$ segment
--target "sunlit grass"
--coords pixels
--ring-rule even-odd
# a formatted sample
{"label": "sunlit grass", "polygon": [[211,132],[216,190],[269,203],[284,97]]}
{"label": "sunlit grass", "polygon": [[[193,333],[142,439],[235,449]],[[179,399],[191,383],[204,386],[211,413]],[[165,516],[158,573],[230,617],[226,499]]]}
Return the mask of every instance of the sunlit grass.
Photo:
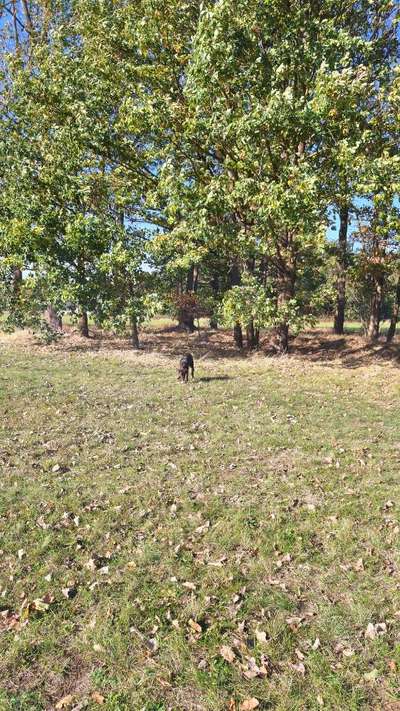
{"label": "sunlit grass", "polygon": [[[105,710],[192,710],[216,711],[237,708],[245,698],[257,698],[260,709],[382,709],[399,700],[400,614],[398,598],[399,488],[399,372],[391,365],[349,369],[330,364],[325,367],[296,361],[258,358],[245,361],[199,362],[196,382],[181,386],[169,361],[45,352],[22,350],[8,344],[1,352],[0,391],[0,542],[0,631],[0,709],[48,710],[65,696],[70,707],[97,709],[101,696]],[[222,644],[233,650],[232,663],[221,657]],[[50,600],[48,609],[35,610],[33,600]],[[378,625],[372,637],[364,637],[369,624]]]}

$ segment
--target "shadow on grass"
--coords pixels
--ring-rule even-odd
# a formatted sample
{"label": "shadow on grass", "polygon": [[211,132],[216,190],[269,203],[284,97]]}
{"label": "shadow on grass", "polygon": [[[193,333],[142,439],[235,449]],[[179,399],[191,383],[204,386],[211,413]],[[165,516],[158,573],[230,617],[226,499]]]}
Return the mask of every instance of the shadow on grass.
{"label": "shadow on grass", "polygon": [[216,376],[204,377],[196,378],[197,383],[198,382],[204,382],[219,381],[223,381],[232,380],[232,377],[226,375],[222,375],[220,376]]}
{"label": "shadow on grass", "polygon": [[396,365],[400,364],[400,352],[398,340],[388,345],[382,337],[374,343],[367,343],[363,336],[357,335],[336,336],[330,333],[319,330],[314,330],[301,334],[292,341],[291,354],[307,361],[316,362],[328,366],[332,365],[352,369],[377,363],[390,362]]}

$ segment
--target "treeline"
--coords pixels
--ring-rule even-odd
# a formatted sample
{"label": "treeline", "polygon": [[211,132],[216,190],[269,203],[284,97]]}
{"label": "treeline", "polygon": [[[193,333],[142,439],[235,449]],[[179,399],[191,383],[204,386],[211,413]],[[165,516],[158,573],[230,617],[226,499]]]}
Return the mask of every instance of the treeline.
{"label": "treeline", "polygon": [[[272,330],[277,351],[288,350],[289,336],[321,314],[334,314],[334,332],[342,334],[345,318],[362,319],[368,339],[378,339],[381,319],[392,319],[387,338],[393,339],[400,305],[399,214],[400,159],[399,155],[400,89],[398,24],[399,5],[389,0],[311,0],[61,0],[15,0],[2,7],[0,166],[0,303],[4,327],[27,326],[44,328],[49,338],[59,330],[63,313],[75,315],[83,335],[88,335],[88,313],[101,326],[131,333],[133,347],[139,347],[140,324],[162,308],[174,314],[181,328],[194,330],[198,316],[208,316],[212,326],[231,326],[237,346],[257,347],[261,327]],[[336,223],[338,240],[329,238]]]}

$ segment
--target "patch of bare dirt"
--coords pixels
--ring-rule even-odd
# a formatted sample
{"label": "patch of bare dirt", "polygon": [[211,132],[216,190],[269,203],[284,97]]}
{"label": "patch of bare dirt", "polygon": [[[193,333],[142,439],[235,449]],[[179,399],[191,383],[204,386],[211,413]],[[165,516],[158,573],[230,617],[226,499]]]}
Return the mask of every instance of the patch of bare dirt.
{"label": "patch of bare dirt", "polygon": [[76,699],[84,697],[88,695],[92,686],[90,678],[90,671],[87,667],[82,658],[72,654],[65,667],[63,673],[56,673],[50,670],[45,676],[43,669],[34,664],[28,668],[21,672],[17,673],[13,670],[5,671],[3,683],[3,690],[14,694],[22,691],[29,692],[39,690],[43,692],[49,704],[48,711],[52,711],[55,707],[56,702],[60,699],[69,694],[73,695]]}

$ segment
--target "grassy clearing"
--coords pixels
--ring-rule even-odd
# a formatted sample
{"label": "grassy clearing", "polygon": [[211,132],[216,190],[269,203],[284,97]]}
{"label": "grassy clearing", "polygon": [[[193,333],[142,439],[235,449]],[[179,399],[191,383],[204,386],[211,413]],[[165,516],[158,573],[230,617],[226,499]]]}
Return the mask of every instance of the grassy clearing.
{"label": "grassy clearing", "polygon": [[[360,335],[363,331],[363,327],[361,321],[345,321],[345,333],[360,333]],[[323,319],[318,321],[315,328],[321,329],[332,330],[333,326],[333,317],[330,319]],[[384,322],[382,325],[382,333],[386,333],[387,329]]]}
{"label": "grassy clearing", "polygon": [[[361,321],[346,321],[344,330],[346,334],[363,334],[364,330]],[[316,327],[319,329],[332,330],[333,319],[330,320],[325,319],[318,321]],[[389,319],[381,322],[380,332],[382,336],[386,336],[390,323]]]}
{"label": "grassy clearing", "polygon": [[176,382],[175,361],[162,356],[84,353],[21,348],[11,341],[0,352],[0,549],[0,710],[52,710],[62,698],[65,708],[121,710],[234,711],[247,699],[258,699],[258,709],[294,710],[307,709],[396,709],[400,708],[399,479],[400,445],[399,370],[389,364],[347,369],[338,363],[314,364],[295,358],[204,361],[198,364],[197,380],[185,387]]}

